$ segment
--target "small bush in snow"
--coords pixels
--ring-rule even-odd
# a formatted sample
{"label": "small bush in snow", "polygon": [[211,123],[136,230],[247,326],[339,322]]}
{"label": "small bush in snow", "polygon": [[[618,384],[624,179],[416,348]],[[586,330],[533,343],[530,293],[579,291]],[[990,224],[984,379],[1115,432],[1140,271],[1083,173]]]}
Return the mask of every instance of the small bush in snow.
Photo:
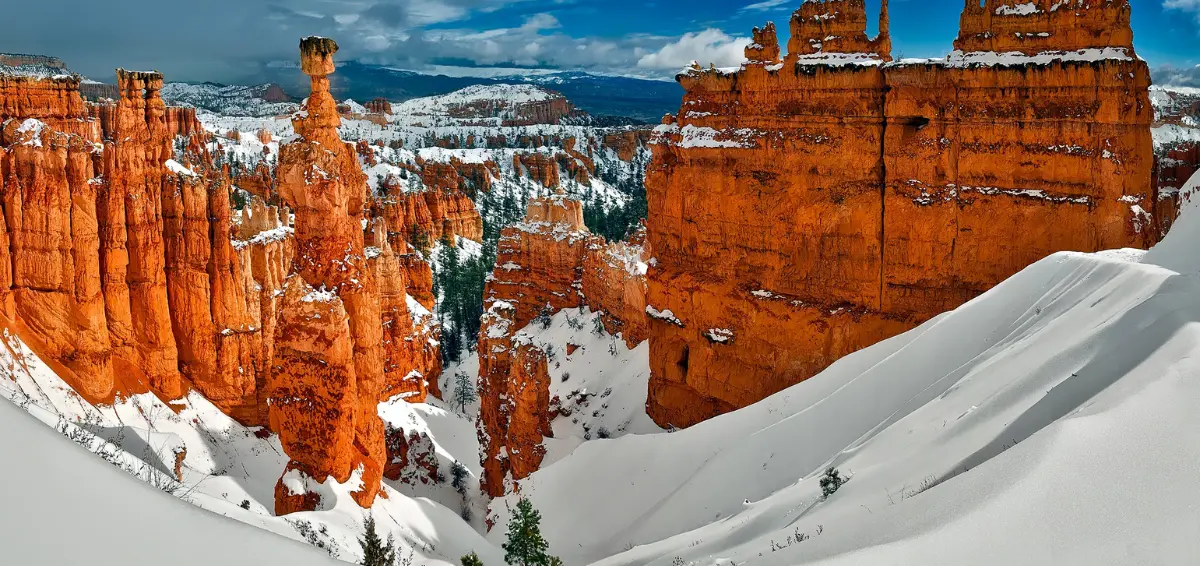
{"label": "small bush in snow", "polygon": [[456,460],[451,464],[451,486],[461,495],[466,495],[466,480],[469,475],[468,469],[460,462]]}
{"label": "small bush in snow", "polygon": [[483,566],[482,562],[475,552],[470,552],[472,553],[462,556],[460,560],[462,566]]}
{"label": "small bush in snow", "polygon": [[829,467],[820,480],[820,484],[822,491],[824,497],[828,497],[837,491],[847,480],[842,478],[839,471],[833,467]]}
{"label": "small bush in snow", "polygon": [[604,427],[600,427],[597,431],[597,437],[601,439],[606,439],[611,438],[611,433],[608,429]]}
{"label": "small bush in snow", "polygon": [[250,510],[251,504],[249,500],[243,500],[239,505],[242,509],[246,510]]}

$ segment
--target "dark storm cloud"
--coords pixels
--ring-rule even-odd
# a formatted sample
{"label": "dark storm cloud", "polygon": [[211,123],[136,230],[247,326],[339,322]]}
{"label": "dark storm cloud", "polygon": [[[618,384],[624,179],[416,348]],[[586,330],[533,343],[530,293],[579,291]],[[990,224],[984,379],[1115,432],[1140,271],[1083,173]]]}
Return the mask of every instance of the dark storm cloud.
{"label": "dark storm cloud", "polygon": [[115,2],[85,2],[57,0],[14,2],[4,8],[6,25],[4,34],[0,35],[0,50],[61,56],[74,70],[102,80],[110,80],[114,67],[157,68],[175,79],[212,79],[242,73],[264,59],[294,57],[298,38],[303,34],[330,33],[337,25],[326,10],[331,3],[318,0],[288,3],[287,7],[257,0],[207,0],[203,2],[148,0],[122,0]]}
{"label": "dark storm cloud", "polygon": [[406,25],[409,21],[408,16],[408,12],[405,6],[398,2],[379,2],[374,4],[362,12],[361,16],[366,19],[375,20],[387,26],[397,28]]}

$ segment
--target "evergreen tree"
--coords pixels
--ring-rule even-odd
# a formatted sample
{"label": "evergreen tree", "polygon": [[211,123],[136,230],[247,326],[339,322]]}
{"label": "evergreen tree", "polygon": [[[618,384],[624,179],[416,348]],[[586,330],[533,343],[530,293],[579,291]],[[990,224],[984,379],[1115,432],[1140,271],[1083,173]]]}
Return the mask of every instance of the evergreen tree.
{"label": "evergreen tree", "polygon": [[462,566],[483,566],[482,562],[475,552],[470,553],[461,557],[461,562]]}
{"label": "evergreen tree", "polygon": [[456,460],[452,463],[451,471],[452,485],[459,494],[465,496],[466,485],[466,480],[469,474],[469,470],[460,462]]}
{"label": "evergreen tree", "polygon": [[459,405],[461,411],[465,411],[466,405],[474,403],[478,398],[473,381],[466,372],[459,371],[455,373],[455,383],[454,402]]}
{"label": "evergreen tree", "polygon": [[521,498],[508,523],[507,542],[501,545],[506,552],[505,559],[506,563],[515,566],[552,566],[561,565],[560,559],[547,555],[548,543],[540,534],[540,514],[527,499]]}
{"label": "evergreen tree", "polygon": [[392,566],[395,560],[394,538],[390,535],[386,545],[376,532],[376,524],[373,516],[369,516],[365,519],[364,528],[364,536],[358,540],[363,552],[362,566]]}

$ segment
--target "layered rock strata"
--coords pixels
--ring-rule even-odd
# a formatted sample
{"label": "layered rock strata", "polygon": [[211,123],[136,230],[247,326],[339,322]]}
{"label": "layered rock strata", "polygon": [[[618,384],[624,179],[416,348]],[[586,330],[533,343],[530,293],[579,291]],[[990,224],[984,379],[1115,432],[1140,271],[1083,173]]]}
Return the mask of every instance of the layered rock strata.
{"label": "layered rock strata", "polygon": [[[910,328],[977,295],[1043,256],[1061,250],[1089,251],[1153,245],[1156,197],[1151,186],[1149,72],[1126,43],[1129,3],[1117,1],[1075,6],[1070,17],[1055,13],[1050,2],[1035,2],[1036,13],[977,19],[978,2],[967,2],[963,37],[1021,31],[1042,39],[1029,43],[1030,51],[1053,49],[1055,54],[956,53],[944,60],[887,64],[886,22],[880,39],[866,40],[864,10],[860,0],[806,2],[792,17],[790,49],[782,65],[771,60],[776,42],[764,27],[747,50],[748,63],[736,72],[692,70],[677,77],[687,91],[679,115],[657,128],[653,162],[647,173],[649,212],[647,238],[654,256],[649,273],[651,376],[648,411],[661,426],[686,426],[754,402],[818,373],[838,358]],[[1066,55],[1056,52],[1094,47],[1098,50]],[[838,35],[839,41],[813,41],[822,34]],[[960,37],[963,48],[986,48]],[[1118,28],[1099,34],[1097,24]]]}

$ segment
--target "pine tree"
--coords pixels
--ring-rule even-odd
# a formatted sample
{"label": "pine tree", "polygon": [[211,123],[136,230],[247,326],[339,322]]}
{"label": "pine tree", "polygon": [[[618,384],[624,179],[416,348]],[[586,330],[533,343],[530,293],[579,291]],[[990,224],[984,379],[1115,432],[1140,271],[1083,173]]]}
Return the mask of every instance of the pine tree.
{"label": "pine tree", "polygon": [[548,543],[540,533],[541,514],[534,508],[528,499],[522,498],[513,512],[508,525],[507,542],[501,545],[506,552],[505,559],[506,563],[515,566],[561,566],[560,559],[547,555]]}
{"label": "pine tree", "polygon": [[395,560],[394,538],[390,535],[386,545],[376,532],[376,523],[372,516],[368,516],[364,523],[364,536],[358,540],[363,552],[362,566],[392,566]]}
{"label": "pine tree", "polygon": [[466,485],[466,480],[469,474],[469,470],[460,462],[456,460],[451,465],[452,486],[461,495],[465,496]]}
{"label": "pine tree", "polygon": [[455,373],[455,383],[454,402],[460,407],[460,411],[465,411],[466,405],[473,403],[478,399],[474,384],[466,372],[459,371]]}
{"label": "pine tree", "polygon": [[462,566],[483,566],[482,562],[475,552],[470,553],[461,557],[461,562]]}

